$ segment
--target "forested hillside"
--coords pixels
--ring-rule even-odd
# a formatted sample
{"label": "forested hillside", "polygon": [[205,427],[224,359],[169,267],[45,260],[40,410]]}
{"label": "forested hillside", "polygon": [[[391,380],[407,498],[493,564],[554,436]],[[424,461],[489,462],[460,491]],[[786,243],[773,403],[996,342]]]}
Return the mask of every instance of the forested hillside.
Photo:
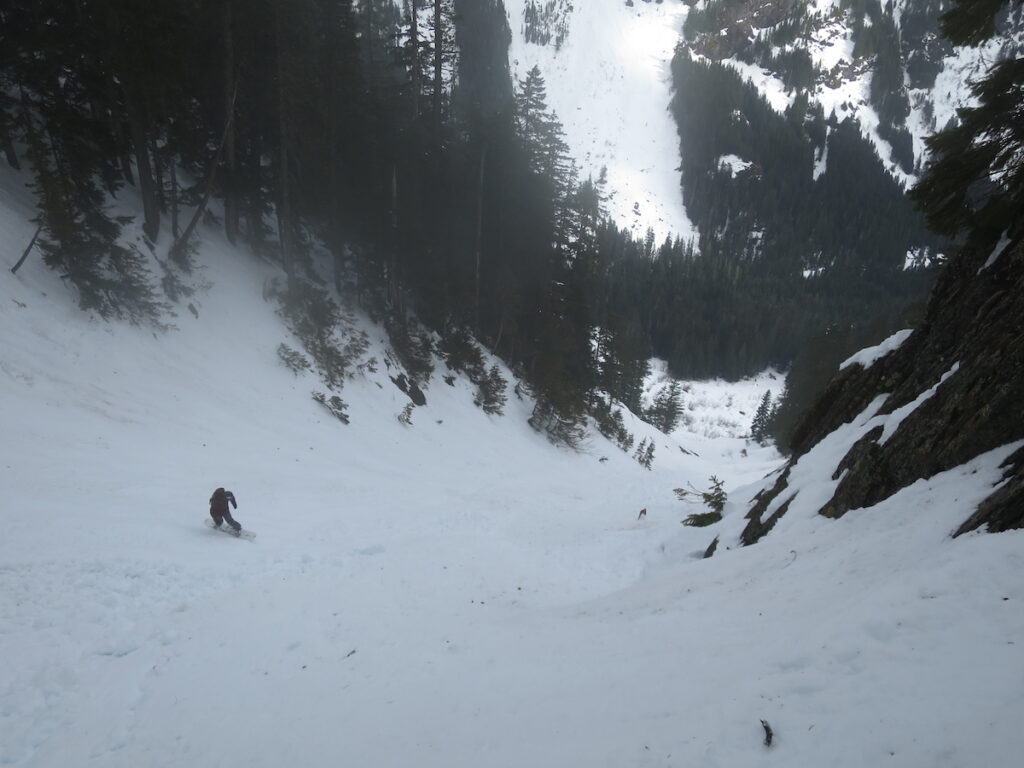
{"label": "forested hillside", "polygon": [[[547,418],[577,419],[597,387],[615,392],[623,363],[614,356],[619,329],[606,325],[599,354],[591,345],[604,275],[596,271],[594,240],[600,220],[599,186],[578,179],[565,153],[559,124],[545,107],[544,79],[538,71],[514,84],[507,71],[508,24],[499,0],[453,0],[407,3],[306,0],[143,2],[17,2],[0,10],[0,136],[10,164],[28,166],[39,203],[40,244],[48,264],[68,277],[86,310],[160,324],[165,305],[185,291],[197,223],[220,226],[230,241],[242,241],[285,266],[289,284],[280,288],[286,314],[311,328],[311,347],[330,335],[339,300],[353,300],[387,323],[411,375],[430,375],[415,362],[433,342],[423,330],[437,331],[455,364],[467,364],[456,350],[471,332],[535,385]],[[109,202],[130,190],[141,197],[145,211],[144,242],[127,242]],[[156,256],[164,274],[148,274],[145,266],[147,251]],[[623,353],[647,359],[643,346]]]}
{"label": "forested hillside", "polygon": [[[39,209],[38,248],[74,289],[83,309],[160,326],[198,284],[189,253],[200,233],[214,229],[284,266],[288,284],[266,286],[332,384],[351,359],[338,338],[345,304],[356,304],[385,324],[412,383],[431,376],[426,353],[436,351],[489,388],[475,342],[500,355],[539,398],[534,425],[564,438],[589,412],[613,435],[612,400],[640,411],[641,384],[652,356],[664,357],[675,375],[735,377],[798,361],[789,391],[811,390],[845,353],[909,323],[933,276],[922,266],[944,246],[909,203],[891,164],[881,161],[852,117],[824,113],[805,92],[820,71],[790,44],[802,31],[786,14],[800,3],[756,4],[757,35],[744,37],[735,4],[709,2],[693,6],[673,65],[685,204],[700,233],[700,241],[636,239],[606,218],[604,178],[583,178],[568,151],[561,124],[546,102],[545,74],[535,67],[519,78],[509,74],[510,21],[501,0],[255,0],[10,1],[0,11],[0,143],[8,163],[30,174]],[[781,72],[793,88],[792,103],[782,113],[719,59],[736,52]],[[525,24],[533,44],[559,45],[571,31],[572,5],[527,3]],[[864,41],[884,32],[875,3],[836,5],[861,26]],[[138,194],[144,213],[141,237],[130,236],[117,199]],[[906,145],[896,123],[905,110],[878,90],[873,105],[890,118],[895,152]],[[876,40],[861,58],[883,84],[887,48]]]}
{"label": "forested hillside", "polygon": [[[836,519],[854,510],[870,508],[916,484],[926,484],[946,470],[996,448],[1005,451],[1000,478],[950,533],[954,537],[980,529],[995,533],[1024,526],[1024,421],[1016,401],[1024,384],[1021,319],[1024,276],[1024,220],[1024,138],[1019,131],[1024,104],[1024,58],[1009,57],[995,63],[972,87],[975,103],[958,111],[958,122],[926,140],[933,154],[911,194],[936,229],[964,243],[946,266],[929,301],[926,318],[919,328],[894,336],[884,346],[851,357],[799,421],[790,436],[793,455],[787,467],[754,500],[742,538],[747,545],[760,539],[794,508],[809,503],[809,511]],[[997,36],[1003,3],[980,4],[962,0],[940,18],[942,35],[950,42],[978,44]],[[828,456],[833,486],[824,483],[812,499],[798,499],[790,484],[800,473],[799,464],[815,451]],[[845,428],[850,430],[848,442],[831,439]],[[1022,10],[1019,0],[1008,4],[1014,13]]]}
{"label": "forested hillside", "polygon": [[[918,322],[921,303],[932,283],[934,269],[958,244],[933,233],[906,193],[918,180],[927,157],[924,135],[956,123],[955,106],[969,97],[965,84],[950,77],[981,78],[988,62],[1012,59],[1021,51],[1022,28],[1017,7],[997,3],[992,39],[954,44],[938,35],[940,15],[950,4],[924,0],[882,4],[876,0],[708,2],[692,5],[672,67],[676,92],[672,106],[681,139],[681,179],[688,212],[701,233],[699,248],[705,259],[722,262],[734,308],[713,333],[703,333],[713,346],[706,357],[716,363],[737,353],[735,334],[746,340],[746,356],[737,361],[741,368],[782,360],[797,362],[790,379],[790,409],[800,408],[845,355],[898,329]],[[688,367],[680,354],[655,346],[679,368]],[[692,333],[676,315],[672,339]]]}

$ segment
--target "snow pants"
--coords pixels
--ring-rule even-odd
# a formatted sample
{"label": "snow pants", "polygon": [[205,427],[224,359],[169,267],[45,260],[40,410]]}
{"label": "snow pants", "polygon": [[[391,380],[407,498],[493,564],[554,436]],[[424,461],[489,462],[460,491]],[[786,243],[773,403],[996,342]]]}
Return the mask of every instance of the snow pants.
{"label": "snow pants", "polygon": [[217,512],[211,510],[210,514],[213,519],[216,526],[221,526],[222,522],[226,521],[233,529],[237,531],[241,530],[241,525],[233,519],[229,511]]}

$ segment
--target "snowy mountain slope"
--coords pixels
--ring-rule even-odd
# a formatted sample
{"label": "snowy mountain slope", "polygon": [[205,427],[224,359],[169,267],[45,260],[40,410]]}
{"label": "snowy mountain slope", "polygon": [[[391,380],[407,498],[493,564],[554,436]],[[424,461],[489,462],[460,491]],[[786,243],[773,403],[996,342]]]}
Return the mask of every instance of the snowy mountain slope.
{"label": "snowy mountain slope", "polygon": [[[670,235],[689,240],[696,235],[686,214],[679,181],[679,138],[668,108],[671,87],[669,66],[687,8],[681,0],[654,3],[636,2],[631,6],[620,0],[539,3],[528,0],[504,0],[513,37],[509,56],[512,75],[518,81],[535,65],[539,66],[547,86],[548,104],[562,123],[570,152],[581,168],[581,176],[597,179],[603,166],[607,169],[608,212],[614,221],[642,239],[649,227],[655,230],[657,243]],[[542,17],[537,26],[550,36],[546,44],[527,41],[526,11],[539,9]]]}
{"label": "snowy mountain slope", "polygon": [[[820,105],[826,117],[834,114],[838,120],[855,119],[890,173],[905,187],[916,182],[917,168],[906,168],[890,139],[872,95],[872,82],[880,65],[880,53],[871,46],[883,47],[885,43],[857,43],[883,21],[891,25],[896,38],[896,52],[908,113],[894,128],[906,132],[912,144],[912,164],[916,166],[928,158],[924,139],[955,118],[956,109],[973,103],[969,88],[1000,58],[1019,55],[1024,48],[1024,26],[1020,17],[1012,17],[999,37],[977,47],[952,47],[937,37],[937,17],[946,6],[933,0],[911,0],[879,5],[876,12],[869,4],[852,5],[841,0],[800,0],[778,4],[768,0],[749,0],[722,18],[721,27],[707,31],[707,39],[686,41],[702,53],[717,52],[712,57],[737,70],[780,114],[793,104],[800,90],[785,81],[792,74],[783,67],[750,62],[749,45],[760,39],[767,39],[784,27],[799,22],[799,31],[783,44],[771,47],[772,55],[779,62],[795,52],[805,52],[816,70],[813,86],[806,90],[811,106]],[[822,174],[828,157],[822,156],[814,173]],[[702,0],[694,8],[704,10],[712,3]],[[732,42],[724,48],[719,41],[727,37]]]}
{"label": "snowy mountain slope", "polygon": [[[408,401],[379,366],[345,384],[351,424],[344,426],[310,398],[314,376],[292,374],[275,357],[278,343],[297,345],[261,294],[277,269],[227,245],[208,230],[197,257],[204,287],[167,333],[85,318],[58,277],[33,254],[17,274],[0,278],[0,484],[0,764],[16,766],[277,766],[284,762],[387,766],[752,765],[1009,765],[1016,753],[1016,725],[1024,712],[1017,675],[1024,629],[1019,572],[1021,533],[949,539],[949,530],[998,478],[1002,450],[910,488],[883,505],[832,521],[794,509],[784,531],[749,549],[735,546],[748,500],[779,465],[778,456],[734,438],[636,432],[658,442],[652,472],[595,435],[579,454],[554,447],[524,424],[530,405],[510,395],[505,417],[490,417],[472,405],[469,382],[433,379],[409,427],[396,418]],[[730,493],[715,558],[699,559],[713,532],[678,525],[693,508],[675,501],[672,487],[704,484],[711,473],[725,479]],[[18,176],[0,172],[0,255],[9,269],[32,234],[31,205]],[[209,492],[220,484],[236,492],[239,521],[259,534],[254,542],[232,540],[203,526]],[[807,495],[834,470],[825,451],[806,465]],[[387,352],[382,333],[367,322],[374,357]],[[762,717],[774,728],[773,745],[763,746]],[[837,432],[835,442],[850,441],[855,428]]]}

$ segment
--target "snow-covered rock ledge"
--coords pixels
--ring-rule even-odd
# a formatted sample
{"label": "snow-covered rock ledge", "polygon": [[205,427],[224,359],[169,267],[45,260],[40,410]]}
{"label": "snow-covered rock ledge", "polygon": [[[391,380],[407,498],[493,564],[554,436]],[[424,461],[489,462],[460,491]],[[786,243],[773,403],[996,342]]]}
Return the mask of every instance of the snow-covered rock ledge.
{"label": "snow-covered rock ledge", "polygon": [[1018,399],[1024,388],[1024,334],[1019,318],[1024,317],[1024,245],[1020,237],[1008,244],[983,272],[978,269],[990,253],[965,250],[948,265],[933,293],[924,324],[914,334],[904,333],[847,361],[793,431],[793,457],[781,474],[755,497],[741,539],[746,545],[758,541],[795,507],[837,519],[852,509],[871,508],[915,483],[964,466],[984,454],[998,451],[1002,476],[984,500],[971,506],[976,510],[952,532],[955,536],[983,526],[995,532],[1024,526],[1024,414]]}

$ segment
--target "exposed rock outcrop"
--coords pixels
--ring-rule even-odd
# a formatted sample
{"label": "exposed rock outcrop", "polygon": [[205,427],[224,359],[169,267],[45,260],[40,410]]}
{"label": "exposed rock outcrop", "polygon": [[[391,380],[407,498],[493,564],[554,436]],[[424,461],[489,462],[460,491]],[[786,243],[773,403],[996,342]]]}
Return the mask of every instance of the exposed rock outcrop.
{"label": "exposed rock outcrop", "polygon": [[[866,367],[855,362],[840,372],[795,427],[792,437],[793,456],[789,466],[841,425],[851,422],[881,395],[888,395],[879,414],[906,415],[889,435],[881,428],[872,429],[857,442],[841,462],[834,478],[842,477],[831,499],[818,512],[837,518],[849,510],[872,506],[912,483],[963,464],[989,450],[1024,439],[1024,242],[1020,236],[994,253],[965,250],[948,264],[931,297],[925,322],[901,346]],[[1024,449],[1019,449],[1004,464],[1004,480],[956,532],[955,536],[985,525],[992,532],[1024,527]],[[785,512],[786,506],[771,503],[786,496],[790,469],[785,469],[772,487],[758,495],[741,538],[746,545],[759,540]],[[775,510],[768,519],[761,519],[770,506]]]}

